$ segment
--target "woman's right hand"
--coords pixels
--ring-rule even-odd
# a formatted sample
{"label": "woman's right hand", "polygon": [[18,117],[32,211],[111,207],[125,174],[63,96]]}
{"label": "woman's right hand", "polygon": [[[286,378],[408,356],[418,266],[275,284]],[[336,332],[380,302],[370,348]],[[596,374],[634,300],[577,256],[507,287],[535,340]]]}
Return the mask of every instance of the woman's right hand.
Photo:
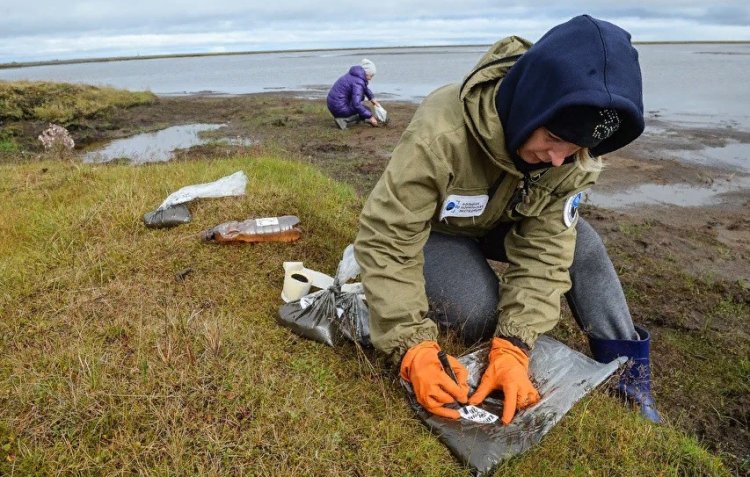
{"label": "woman's right hand", "polygon": [[467,383],[468,371],[455,357],[447,355],[447,359],[457,380],[455,382],[443,367],[438,356],[440,348],[436,341],[424,341],[409,349],[402,360],[400,374],[403,379],[410,383],[418,402],[430,413],[451,419],[457,420],[460,416],[459,411],[443,406],[456,403],[463,404],[467,403],[469,388]]}
{"label": "woman's right hand", "polygon": [[377,119],[373,116],[371,116],[369,120],[369,123],[373,126],[377,127],[379,123],[378,123]]}

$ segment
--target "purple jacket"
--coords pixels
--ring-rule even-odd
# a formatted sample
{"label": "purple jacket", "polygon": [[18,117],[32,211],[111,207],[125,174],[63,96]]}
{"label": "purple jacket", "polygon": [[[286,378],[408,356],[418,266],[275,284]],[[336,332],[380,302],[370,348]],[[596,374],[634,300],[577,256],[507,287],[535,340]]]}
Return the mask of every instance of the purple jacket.
{"label": "purple jacket", "polygon": [[329,110],[334,117],[348,117],[357,114],[363,119],[369,119],[372,115],[369,109],[362,104],[365,95],[370,101],[374,97],[372,92],[368,87],[368,83],[364,69],[359,65],[355,65],[350,68],[348,73],[339,78],[334,84],[328,94],[327,99],[327,105]]}

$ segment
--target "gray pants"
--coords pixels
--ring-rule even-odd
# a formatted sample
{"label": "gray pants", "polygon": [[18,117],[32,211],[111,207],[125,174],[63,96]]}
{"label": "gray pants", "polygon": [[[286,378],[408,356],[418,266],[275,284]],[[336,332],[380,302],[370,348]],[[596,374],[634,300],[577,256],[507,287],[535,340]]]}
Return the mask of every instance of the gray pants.
{"label": "gray pants", "polygon": [[[442,326],[458,330],[466,343],[471,344],[492,337],[497,321],[496,311],[499,297],[498,278],[486,260],[507,261],[502,240],[509,229],[499,227],[481,240],[446,235],[432,232],[424,248],[426,292],[430,306],[430,317]],[[601,339],[638,339],[619,279],[600,237],[588,223],[579,217],[576,228],[577,238],[573,262],[570,271],[572,289],[565,295],[578,326],[589,336]]]}

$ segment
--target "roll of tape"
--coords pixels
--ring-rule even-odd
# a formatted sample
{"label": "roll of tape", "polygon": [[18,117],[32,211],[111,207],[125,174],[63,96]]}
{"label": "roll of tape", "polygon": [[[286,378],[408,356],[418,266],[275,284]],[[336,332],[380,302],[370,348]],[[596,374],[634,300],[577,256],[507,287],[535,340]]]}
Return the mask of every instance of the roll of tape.
{"label": "roll of tape", "polygon": [[287,270],[284,281],[281,297],[286,303],[298,300],[309,293],[312,283],[310,277],[304,272],[300,270]]}

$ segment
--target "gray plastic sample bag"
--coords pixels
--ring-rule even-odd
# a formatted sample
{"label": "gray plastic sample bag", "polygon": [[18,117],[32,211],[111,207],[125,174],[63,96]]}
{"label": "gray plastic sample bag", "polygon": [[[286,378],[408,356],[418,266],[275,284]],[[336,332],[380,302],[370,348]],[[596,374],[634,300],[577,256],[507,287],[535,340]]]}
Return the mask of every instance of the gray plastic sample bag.
{"label": "gray plastic sample bag", "polygon": [[[288,327],[297,334],[310,339],[333,346],[345,339],[358,343],[364,346],[370,346],[369,327],[369,312],[365,302],[363,291],[360,283],[345,283],[358,275],[360,270],[353,256],[353,248],[350,244],[345,250],[341,261],[338,266],[336,277],[332,278],[319,272],[303,268],[302,262],[287,262],[287,264],[299,264],[298,268],[286,267],[288,273],[294,273],[312,275],[310,281],[325,288],[284,304],[280,307],[277,317],[279,324]],[[286,295],[282,291],[282,299]]]}
{"label": "gray plastic sample bag", "polygon": [[[623,357],[606,364],[600,363],[547,336],[540,336],[530,356],[530,374],[542,399],[534,406],[518,412],[509,425],[503,426],[499,420],[491,424],[479,424],[462,419],[455,421],[430,414],[419,405],[409,383],[402,380],[411,405],[425,425],[444,443],[459,460],[472,469],[475,475],[484,475],[505,459],[524,452],[539,442],[542,438],[570,409],[575,403],[614,373],[627,359]],[[468,382],[472,392],[476,389],[486,366],[488,349],[487,347],[458,358],[469,370]],[[481,408],[498,416],[502,415],[502,400],[493,393],[482,403]]]}
{"label": "gray plastic sample bag", "polygon": [[370,346],[369,329],[367,325],[369,318],[369,313],[361,294],[344,292],[337,282],[329,288],[304,297],[299,300],[282,305],[279,311],[277,319],[280,324],[289,328],[300,336],[332,346],[339,344],[345,339],[362,344],[364,346]]}
{"label": "gray plastic sample bag", "polygon": [[171,207],[163,209],[155,209],[157,210],[145,214],[143,218],[145,225],[149,228],[167,228],[191,222],[191,215],[188,208],[185,204],[178,204]]}

